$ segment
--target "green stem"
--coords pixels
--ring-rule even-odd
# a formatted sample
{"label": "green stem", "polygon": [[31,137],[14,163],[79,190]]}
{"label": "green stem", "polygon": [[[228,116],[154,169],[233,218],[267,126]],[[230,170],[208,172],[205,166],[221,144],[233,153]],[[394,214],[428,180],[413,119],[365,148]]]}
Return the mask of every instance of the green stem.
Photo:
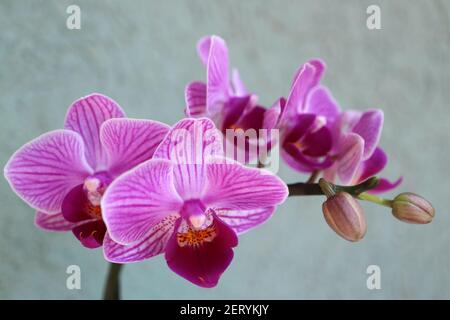
{"label": "green stem", "polygon": [[110,263],[109,266],[108,274],[105,285],[104,289],[103,298],[105,300],[120,300],[120,274],[122,266],[122,264]]}
{"label": "green stem", "polygon": [[358,196],[359,199],[375,203],[381,205],[391,208],[392,208],[392,200],[382,198],[375,195],[370,194],[365,192],[361,193]]}
{"label": "green stem", "polygon": [[[328,182],[331,188],[335,193],[342,192],[346,192],[356,197],[360,194],[375,187],[379,181],[376,177],[372,177],[359,184],[352,186],[345,186],[335,185]],[[326,195],[318,183],[295,183],[293,184],[288,184],[289,196],[301,196],[322,195]]]}

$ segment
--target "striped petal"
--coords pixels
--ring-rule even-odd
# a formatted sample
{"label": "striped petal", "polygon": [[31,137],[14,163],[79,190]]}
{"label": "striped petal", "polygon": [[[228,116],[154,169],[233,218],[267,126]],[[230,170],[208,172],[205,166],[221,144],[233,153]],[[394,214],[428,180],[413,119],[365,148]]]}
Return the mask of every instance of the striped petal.
{"label": "striped petal", "polygon": [[179,216],[177,215],[169,215],[161,220],[160,222],[153,226],[148,234],[138,241],[128,245],[122,245],[112,240],[108,233],[106,234],[103,245],[104,245],[104,255],[107,261],[118,263],[125,263],[141,261],[155,256],[164,252],[167,242],[173,233],[175,223]]}
{"label": "striped petal", "polygon": [[84,145],[82,139],[77,133],[67,130],[57,130],[42,135],[21,147],[18,151],[15,152],[6,165],[4,169],[5,176],[14,192],[36,210],[46,212],[50,214],[55,214],[60,212],[63,199],[70,190],[81,183],[92,171],[85,159],[84,154]]}
{"label": "striped petal", "polygon": [[211,43],[212,36],[205,36],[200,39],[197,44],[197,52],[200,58],[200,59],[205,67],[207,66]]}
{"label": "striped petal", "polygon": [[106,153],[102,147],[100,140],[100,128],[103,122],[112,118],[120,118],[125,116],[120,106],[113,100],[103,95],[95,93],[79,99],[71,105],[66,116],[65,124],[65,128],[78,132],[83,138],[86,148],[86,157],[88,162],[95,171],[105,170],[107,165],[107,157]]}
{"label": "striped petal", "polygon": [[108,157],[108,171],[114,175],[118,175],[130,169],[151,158],[159,145],[169,130],[168,126],[159,122],[150,120],[130,119],[121,118],[123,119],[112,119],[108,120],[101,126],[100,135],[100,139],[103,146]]}
{"label": "striped petal", "polygon": [[229,80],[229,71],[228,50],[225,41],[219,37],[213,35],[211,38],[210,50],[207,65],[207,109],[210,114],[214,114],[218,112],[221,105],[226,101],[229,96],[230,83]]}
{"label": "striped petal", "polygon": [[223,222],[224,222],[235,231],[238,235],[244,233],[265,222],[273,215],[275,208],[274,206],[269,207],[247,210],[225,210],[227,209],[216,210],[217,214]]}
{"label": "striped petal", "polygon": [[248,210],[274,206],[282,203],[287,198],[288,192],[286,184],[278,177],[268,171],[254,168],[248,168],[236,162],[232,162],[226,159],[226,163],[211,163],[206,165],[207,169],[207,178],[206,193],[202,199],[203,203],[207,206],[219,209],[240,210]]}
{"label": "striped petal", "polygon": [[178,212],[182,205],[182,201],[175,190],[173,182],[172,164],[166,160],[157,160],[153,159],[146,162],[134,169],[122,175],[111,184],[106,191],[102,199],[102,210],[103,218],[106,224],[111,237],[115,241],[121,244],[129,244],[144,239],[148,232],[163,219],[171,214]]}
{"label": "striped petal", "polygon": [[186,108],[185,112],[188,117],[199,117],[207,115],[206,104],[206,84],[202,82],[195,81],[188,84],[185,89],[185,96]]}
{"label": "striped petal", "polygon": [[77,225],[77,224],[66,220],[62,214],[62,213],[53,214],[49,214],[38,211],[35,216],[35,225],[43,230],[59,232],[69,231]]}
{"label": "striped petal", "polygon": [[205,118],[199,119],[194,119],[190,118],[181,120],[172,128],[158,148],[154,155],[154,159],[166,159],[170,160],[175,164],[174,169],[174,181],[176,189],[183,199],[200,197],[204,189],[205,181],[205,167],[202,165],[207,162],[209,158],[223,155],[223,146],[221,133],[215,128],[214,123],[210,120]]}

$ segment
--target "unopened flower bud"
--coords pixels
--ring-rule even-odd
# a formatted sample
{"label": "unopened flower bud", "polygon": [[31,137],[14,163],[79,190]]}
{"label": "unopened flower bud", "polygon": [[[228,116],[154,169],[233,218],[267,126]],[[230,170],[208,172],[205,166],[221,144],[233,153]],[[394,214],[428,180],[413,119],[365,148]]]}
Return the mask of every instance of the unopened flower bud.
{"label": "unopened flower bud", "polygon": [[322,206],[324,217],[329,226],[340,236],[349,241],[355,242],[361,240],[365,235],[367,227],[363,209],[357,200],[351,194],[344,192],[340,192],[331,196],[324,202]]}
{"label": "unopened flower bud", "polygon": [[420,196],[416,194],[407,192],[408,193],[402,193],[395,197],[392,203],[392,212],[395,217],[400,220],[404,222],[416,224],[426,224],[432,221],[435,214],[435,210],[429,202]]}

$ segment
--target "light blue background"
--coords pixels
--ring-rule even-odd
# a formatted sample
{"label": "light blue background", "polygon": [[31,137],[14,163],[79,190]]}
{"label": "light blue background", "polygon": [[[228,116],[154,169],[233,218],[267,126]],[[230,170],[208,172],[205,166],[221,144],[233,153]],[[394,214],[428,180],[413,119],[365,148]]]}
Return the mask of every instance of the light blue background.
{"label": "light blue background", "polygon": [[[322,198],[289,198],[267,224],[241,237],[233,262],[216,288],[208,290],[197,288],[174,274],[166,267],[163,257],[125,267],[123,277],[123,297],[140,299],[183,298],[284,298],[288,299],[333,298],[407,298],[449,298],[450,220],[448,209],[450,182],[448,172],[450,157],[449,149],[450,5],[449,1],[356,1],[256,1],[111,1],[56,1],[0,0],[0,162],[2,166],[18,147],[44,132],[61,127],[67,107],[73,100],[94,91],[109,95],[121,104],[131,117],[151,118],[172,124],[183,116],[185,83],[194,79],[204,80],[204,71],[196,55],[194,44],[203,35],[215,33],[225,38],[229,45],[232,65],[238,67],[248,87],[259,94],[262,103],[269,104],[281,95],[286,95],[295,69],[308,58],[321,57],[327,62],[328,68],[324,81],[343,108],[382,108],[385,113],[385,126],[381,142],[391,159],[385,174],[392,179],[404,174],[405,180],[399,191],[417,191],[432,201],[438,213],[433,223],[425,226],[413,226],[396,221],[386,209],[365,203],[369,231],[364,240],[356,244],[349,243],[336,236],[325,223],[320,210]],[[71,234],[55,234],[42,232],[33,226],[33,211],[11,192],[5,180],[0,179],[0,298],[71,299],[100,299],[107,265],[100,250],[89,251],[81,247]],[[382,11],[382,30],[370,31],[366,28],[366,9],[369,4],[379,4]],[[68,291],[65,286],[67,265],[78,264],[82,271],[82,290]],[[66,6],[77,3],[82,9],[82,29],[71,31],[66,28]],[[366,267],[372,264],[380,265],[382,272],[382,290],[369,291],[366,287]],[[305,180],[303,176],[284,167],[279,174],[288,182]]]}

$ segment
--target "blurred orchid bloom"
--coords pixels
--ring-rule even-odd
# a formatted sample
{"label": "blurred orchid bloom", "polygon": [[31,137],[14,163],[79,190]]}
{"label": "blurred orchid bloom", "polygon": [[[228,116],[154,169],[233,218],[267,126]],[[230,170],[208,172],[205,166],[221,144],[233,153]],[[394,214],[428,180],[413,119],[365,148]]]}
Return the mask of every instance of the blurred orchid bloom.
{"label": "blurred orchid bloom", "polygon": [[[341,114],[339,122],[339,134],[336,148],[332,151],[332,155],[335,161],[333,165],[324,171],[324,178],[333,182],[338,178],[343,184],[350,185],[357,184],[371,177],[376,175],[383,170],[387,163],[387,156],[383,150],[378,146],[383,126],[384,116],[381,110],[376,109],[364,112],[356,111],[346,111]],[[402,182],[401,176],[397,181],[391,182],[385,178],[381,178],[377,187],[368,191],[374,193],[379,193],[388,191],[395,188]]]}
{"label": "blurred orchid bloom", "polygon": [[330,166],[333,162],[329,154],[333,147],[336,139],[336,124],[340,111],[339,107],[328,90],[319,83],[326,65],[320,60],[311,60],[299,68],[295,75],[288,98],[280,98],[264,115],[263,127],[269,129],[276,128],[280,129],[280,142],[283,158],[288,165],[295,170],[306,173],[324,169]]}
{"label": "blurred orchid bloom", "polygon": [[71,105],[66,116],[64,129],[49,132],[31,141],[16,151],[6,165],[4,171],[5,176],[15,193],[37,211],[35,222],[42,229],[53,231],[71,231],[86,248],[94,248],[102,246],[105,234],[107,230],[102,218],[102,212],[100,204],[103,194],[113,180],[122,173],[151,158],[155,150],[170,128],[164,124],[149,120],[126,119],[124,113],[118,104],[109,98],[99,94],[92,94],[76,101]]}
{"label": "blurred orchid bloom", "polygon": [[193,81],[186,86],[185,93],[186,107],[185,112],[188,117],[206,117],[212,119],[218,129],[226,136],[226,129],[236,130],[241,129],[237,134],[242,136],[247,133],[247,139],[243,145],[239,145],[235,140],[235,136],[229,136],[225,143],[230,142],[232,146],[245,150],[245,163],[255,158],[256,154],[249,154],[250,144],[256,148],[260,146],[268,149],[266,136],[259,136],[259,130],[263,129],[263,120],[266,109],[257,104],[257,96],[247,91],[241,79],[237,69],[233,69],[231,77],[229,73],[229,64],[228,49],[225,41],[219,37],[214,35],[201,38],[197,45],[197,52],[206,69],[207,78],[206,83],[198,81]]}
{"label": "blurred orchid bloom", "polygon": [[229,265],[233,257],[233,249],[238,243],[237,235],[258,226],[271,217],[277,205],[282,204],[288,195],[287,185],[275,175],[265,170],[246,167],[236,161],[224,158],[222,136],[209,118],[201,119],[183,119],[174,126],[154,154],[153,158],[115,180],[107,190],[102,200],[104,219],[109,231],[105,239],[105,258],[112,262],[123,263],[139,261],[164,253],[168,266],[180,276],[201,287],[212,287],[216,285],[221,275]]}

